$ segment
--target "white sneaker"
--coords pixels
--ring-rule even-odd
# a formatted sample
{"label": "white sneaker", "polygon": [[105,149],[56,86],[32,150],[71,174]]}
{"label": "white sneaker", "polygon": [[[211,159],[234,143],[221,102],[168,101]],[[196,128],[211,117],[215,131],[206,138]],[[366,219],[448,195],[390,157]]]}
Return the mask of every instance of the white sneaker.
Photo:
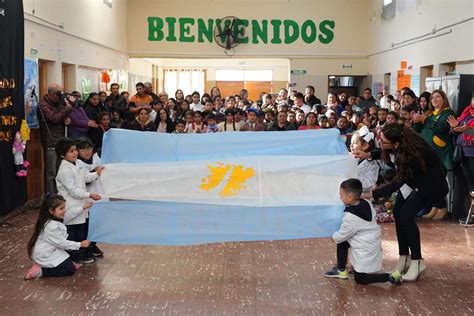
{"label": "white sneaker", "polygon": [[411,261],[411,257],[407,255],[402,255],[399,257],[399,261],[396,267],[390,272],[392,273],[396,271],[397,271],[401,274],[404,274],[409,269]]}
{"label": "white sneaker", "polygon": [[407,272],[403,275],[402,276],[402,280],[405,281],[416,281],[425,270],[426,270],[427,266],[425,265],[423,260],[412,260],[409,268]]}

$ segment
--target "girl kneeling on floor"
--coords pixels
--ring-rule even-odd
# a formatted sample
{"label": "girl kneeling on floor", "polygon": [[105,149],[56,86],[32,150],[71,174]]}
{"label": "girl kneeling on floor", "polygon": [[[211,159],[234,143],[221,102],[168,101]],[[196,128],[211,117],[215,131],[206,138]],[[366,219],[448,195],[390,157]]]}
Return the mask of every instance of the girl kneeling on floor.
{"label": "girl kneeling on floor", "polygon": [[85,240],[78,242],[67,240],[68,235],[66,227],[63,223],[65,212],[65,199],[59,195],[55,195],[46,197],[42,204],[33,234],[28,244],[28,255],[34,262],[33,266],[26,271],[24,278],[27,280],[42,277],[56,276],[56,277],[72,275],[81,266],[72,261],[66,250],[76,250],[89,247],[91,241]]}

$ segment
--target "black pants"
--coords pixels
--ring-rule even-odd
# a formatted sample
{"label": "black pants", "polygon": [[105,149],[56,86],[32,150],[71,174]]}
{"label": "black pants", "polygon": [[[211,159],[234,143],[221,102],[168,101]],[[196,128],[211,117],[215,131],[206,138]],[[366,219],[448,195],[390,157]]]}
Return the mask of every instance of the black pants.
{"label": "black pants", "polygon": [[42,276],[45,277],[57,277],[68,276],[74,274],[76,270],[76,268],[71,258],[68,258],[65,260],[60,264],[56,267],[52,268],[42,268]]}
{"label": "black pants", "polygon": [[[87,239],[87,233],[85,228],[85,224],[83,223],[84,224],[67,225],[68,240],[79,242],[80,242]],[[88,255],[87,250],[86,248],[81,248],[78,250],[74,250],[68,251],[71,257],[72,261],[77,261],[82,259]]]}
{"label": "black pants", "polygon": [[[383,282],[389,282],[389,273],[376,274],[372,274],[362,273],[354,271],[354,275],[356,283],[361,284],[367,284]],[[347,241],[337,244],[337,268],[341,271],[346,269],[346,266],[348,257],[348,253],[350,245]]]}
{"label": "black pants", "polygon": [[[86,221],[84,228],[85,233],[85,237],[87,237],[84,239],[88,239],[88,232],[89,222],[89,218],[87,218]],[[90,248],[96,245],[96,242],[91,242],[90,247],[88,248]]]}
{"label": "black pants", "polygon": [[461,163],[463,173],[466,180],[469,186],[470,192],[474,191],[474,157],[468,157],[464,156],[462,160],[462,165]]}
{"label": "black pants", "polygon": [[421,250],[420,233],[415,220],[416,214],[426,205],[426,201],[422,199],[416,191],[412,191],[405,201],[400,191],[398,191],[397,196],[393,210],[395,221],[396,230],[399,249],[399,255],[411,255],[411,259],[416,260],[422,259],[421,254]]}

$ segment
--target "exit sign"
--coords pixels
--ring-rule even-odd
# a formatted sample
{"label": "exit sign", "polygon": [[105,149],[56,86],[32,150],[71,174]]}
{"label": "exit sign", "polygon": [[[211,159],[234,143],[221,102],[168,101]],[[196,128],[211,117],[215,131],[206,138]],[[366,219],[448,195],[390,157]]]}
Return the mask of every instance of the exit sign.
{"label": "exit sign", "polygon": [[296,69],[295,70],[291,70],[291,75],[298,76],[302,76],[307,74],[307,71],[306,70]]}

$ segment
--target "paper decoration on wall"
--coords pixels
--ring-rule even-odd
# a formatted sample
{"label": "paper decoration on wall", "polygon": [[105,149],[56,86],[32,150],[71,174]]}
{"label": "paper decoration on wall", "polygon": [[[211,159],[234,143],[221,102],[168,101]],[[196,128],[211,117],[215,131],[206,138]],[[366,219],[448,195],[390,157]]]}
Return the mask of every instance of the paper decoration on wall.
{"label": "paper decoration on wall", "polygon": [[398,70],[397,73],[397,90],[401,90],[404,87],[410,87],[411,85],[411,74],[405,74],[404,70]]}
{"label": "paper decoration on wall", "polygon": [[82,82],[82,91],[83,99],[86,100],[91,92],[91,83],[90,79],[86,78],[83,78],[81,82]]}
{"label": "paper decoration on wall", "polygon": [[37,116],[37,109],[39,102],[38,96],[39,90],[39,84],[38,63],[37,59],[24,59],[24,91],[25,113],[26,120],[28,127],[34,129],[39,128],[39,124]]}
{"label": "paper decoration on wall", "polygon": [[106,71],[104,71],[103,70],[102,75],[101,81],[107,84],[109,83],[111,79],[110,78],[110,77]]}

